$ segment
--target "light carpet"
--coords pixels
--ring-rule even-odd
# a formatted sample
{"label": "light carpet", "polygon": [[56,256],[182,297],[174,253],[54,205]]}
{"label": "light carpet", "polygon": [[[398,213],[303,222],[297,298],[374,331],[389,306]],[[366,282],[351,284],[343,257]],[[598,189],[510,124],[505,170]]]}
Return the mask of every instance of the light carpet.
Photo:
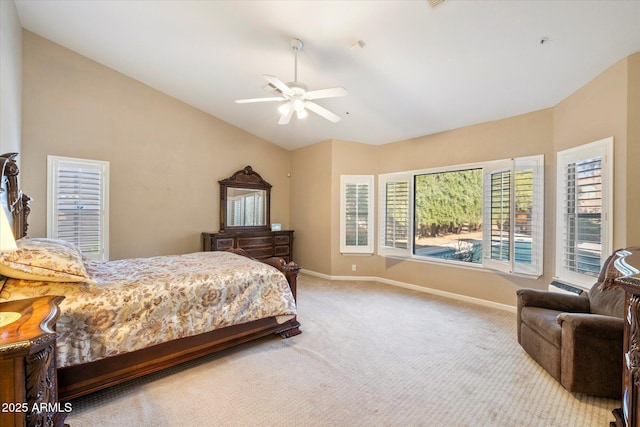
{"label": "light carpet", "polygon": [[613,418],[611,410],[620,406],[620,401],[570,394],[530,358],[517,343],[514,313],[471,304],[397,287],[369,282],[331,281],[301,274],[298,289],[298,316],[304,334],[288,339],[269,337],[209,356],[72,401],[73,410],[66,419],[72,427],[93,426],[432,426],[606,427]]}

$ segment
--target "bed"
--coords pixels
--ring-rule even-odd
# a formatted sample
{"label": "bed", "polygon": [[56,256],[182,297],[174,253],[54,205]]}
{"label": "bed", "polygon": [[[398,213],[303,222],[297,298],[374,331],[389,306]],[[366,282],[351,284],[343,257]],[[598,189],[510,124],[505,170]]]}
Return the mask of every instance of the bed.
{"label": "bed", "polygon": [[56,325],[58,338],[56,348],[58,400],[65,401],[208,354],[272,334],[279,334],[286,338],[300,334],[299,323],[296,318],[295,292],[299,266],[277,257],[260,261],[253,259],[241,250],[221,252],[199,252],[191,254],[99,262],[85,260],[72,244],[57,240],[27,237],[30,198],[20,192],[18,185],[18,168],[15,161],[17,153],[0,155],[2,190],[0,194],[1,208],[7,212],[19,247],[17,252],[0,254],[0,273],[10,278],[0,277],[0,302],[49,295],[64,295]]}

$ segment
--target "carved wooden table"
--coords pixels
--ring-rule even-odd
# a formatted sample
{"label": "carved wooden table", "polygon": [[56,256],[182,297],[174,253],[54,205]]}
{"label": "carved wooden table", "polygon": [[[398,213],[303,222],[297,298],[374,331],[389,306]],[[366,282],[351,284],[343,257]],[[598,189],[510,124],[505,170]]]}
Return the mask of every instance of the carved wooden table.
{"label": "carved wooden table", "polygon": [[57,401],[55,350],[56,335],[54,331],[55,322],[59,314],[58,304],[65,298],[61,296],[41,297],[0,303],[0,426],[64,426],[65,413]]}
{"label": "carved wooden table", "polygon": [[640,248],[629,248],[617,253],[619,257],[615,262],[615,267],[624,276],[615,280],[615,284],[623,288],[626,294],[625,305],[625,321],[623,351],[623,390],[622,407],[613,411],[615,421],[610,423],[610,427],[640,427],[639,405],[640,401]]}

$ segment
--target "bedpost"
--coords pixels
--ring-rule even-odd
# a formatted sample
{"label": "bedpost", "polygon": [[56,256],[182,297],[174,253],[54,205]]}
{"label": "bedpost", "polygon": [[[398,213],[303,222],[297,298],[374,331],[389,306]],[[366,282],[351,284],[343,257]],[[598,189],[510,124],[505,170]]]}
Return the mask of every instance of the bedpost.
{"label": "bedpost", "polygon": [[[301,268],[299,265],[292,261],[288,263],[282,258],[276,257],[269,258],[257,261],[268,264],[276,268],[284,274],[288,282],[295,301],[297,302],[297,277]],[[299,328],[300,324],[295,318],[285,324],[286,326],[283,330],[276,332],[284,338],[288,338],[302,333]],[[226,251],[254,259],[246,251],[240,248],[230,248]]]}
{"label": "bedpost", "polygon": [[260,261],[266,263],[275,267],[279,270],[282,271],[286,278],[289,283],[291,290],[295,300],[297,301],[297,276],[301,268],[299,265],[292,261],[288,263],[282,258],[274,257],[273,257]]}
{"label": "bedpost", "polygon": [[288,263],[282,258],[278,257],[272,257],[260,260],[254,258],[247,253],[243,248],[231,248],[227,249],[227,252],[231,252],[240,255],[271,265],[281,271],[285,276],[290,286],[294,299],[297,300],[297,276],[301,268],[299,265],[292,261]]}
{"label": "bedpost", "polygon": [[[272,257],[261,261],[275,267],[279,270],[283,272],[288,282],[295,301],[297,302],[297,277],[301,268],[299,265],[292,261],[288,263],[282,258]],[[302,333],[299,328],[301,324],[295,319],[293,319],[291,324],[286,326],[288,327],[278,332],[283,338],[288,338]]]}
{"label": "bedpost", "polygon": [[16,160],[18,153],[6,153],[0,155],[0,201],[3,206],[0,207],[6,208],[13,230],[16,239],[26,236],[28,227],[27,218],[30,212],[30,202],[31,198],[21,192],[18,183],[18,179],[19,169],[17,165]]}

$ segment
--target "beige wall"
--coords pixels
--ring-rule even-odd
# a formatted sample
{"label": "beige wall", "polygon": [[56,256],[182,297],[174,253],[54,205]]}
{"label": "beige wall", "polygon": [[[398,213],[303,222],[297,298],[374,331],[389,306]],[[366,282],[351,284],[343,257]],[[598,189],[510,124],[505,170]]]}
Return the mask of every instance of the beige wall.
{"label": "beige wall", "polygon": [[21,89],[22,45],[22,31],[14,1],[0,1],[0,154],[11,152],[19,152],[21,143]]}
{"label": "beige wall", "polygon": [[[627,217],[626,213],[627,185],[626,177],[627,163],[627,89],[628,59],[620,61],[557,105],[554,109],[554,143],[556,152],[561,150],[613,136],[614,140],[614,220],[613,245],[615,249],[627,245],[626,229]],[[553,176],[555,180],[555,168]]]}
{"label": "beige wall", "polygon": [[25,193],[33,197],[29,234],[34,237],[46,235],[46,170],[47,154],[109,161],[111,170],[110,191],[110,259],[190,252],[200,250],[200,232],[219,230],[219,180],[250,164],[264,179],[272,184],[272,221],[282,223],[284,229],[289,227],[289,188],[290,152],[265,141],[112,70],[25,30],[23,36],[23,88],[22,185]]}
{"label": "beige wall", "polygon": [[327,141],[292,151],[291,202],[291,209],[292,227],[295,231],[294,244],[294,258],[297,263],[307,270],[328,274],[331,270],[331,250],[332,242],[331,233],[332,229],[331,220],[332,201],[331,197],[332,193],[331,187],[332,177],[331,165],[332,145],[331,141]]}
{"label": "beige wall", "polygon": [[[295,231],[295,260],[306,270],[333,276],[374,276],[376,272],[376,257],[369,255],[341,255],[340,250],[340,175],[372,175],[376,173],[377,165],[377,147],[369,145],[337,140],[330,140],[292,151],[292,162],[291,205],[293,227]],[[351,267],[356,264],[356,272],[352,272]]]}
{"label": "beige wall", "polygon": [[626,226],[626,246],[640,246],[640,195],[640,167],[637,166],[640,164],[640,53],[636,53],[628,58],[628,98],[627,121],[628,125],[627,140],[626,179],[627,187],[627,192],[621,196],[626,202],[626,213],[627,217]]}

